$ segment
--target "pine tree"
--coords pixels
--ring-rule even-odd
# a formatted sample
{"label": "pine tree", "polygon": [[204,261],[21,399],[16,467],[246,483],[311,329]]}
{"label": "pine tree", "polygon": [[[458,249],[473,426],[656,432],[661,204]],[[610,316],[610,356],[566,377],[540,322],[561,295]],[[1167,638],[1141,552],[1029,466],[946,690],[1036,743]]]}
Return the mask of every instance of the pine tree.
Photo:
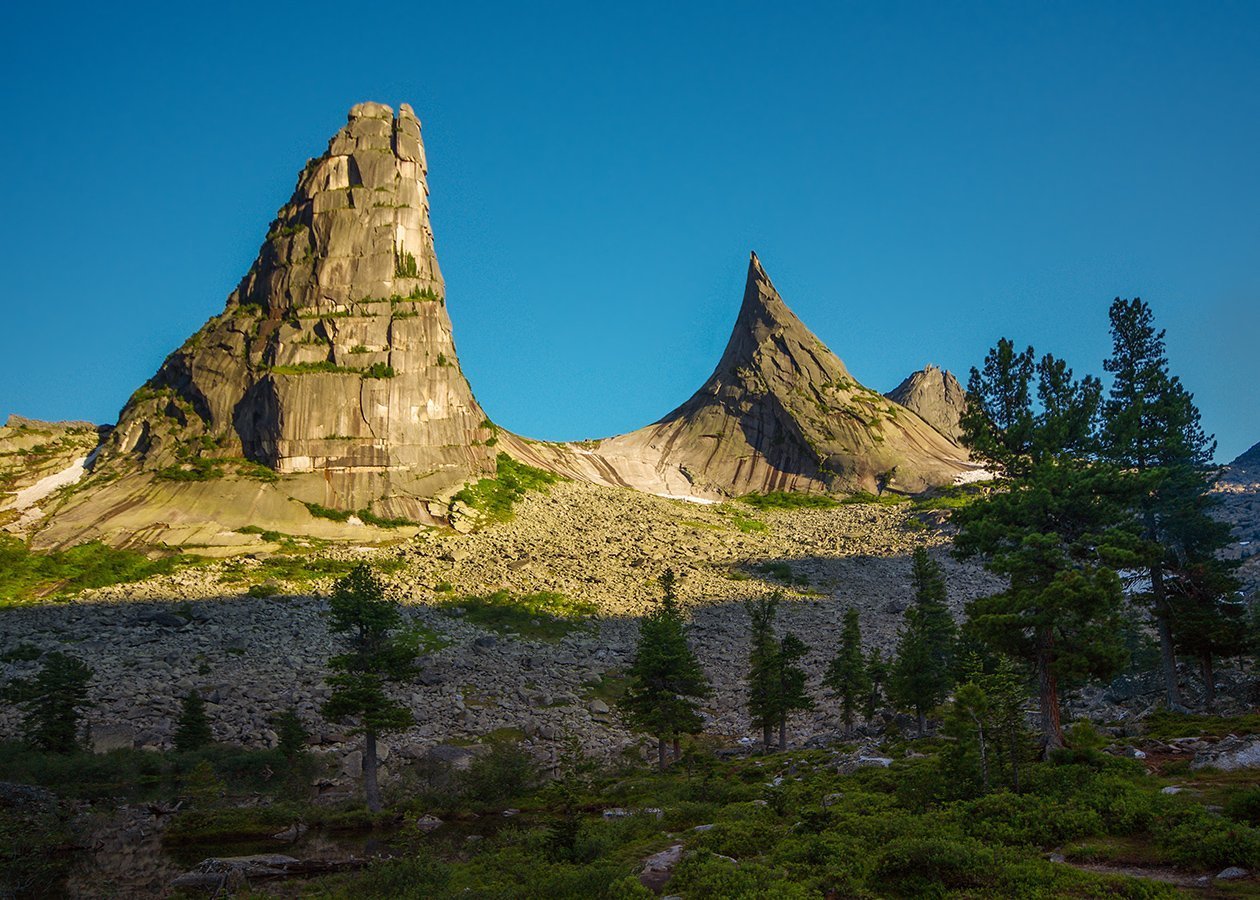
{"label": "pine tree", "polygon": [[94,674],[90,667],[75,657],[59,652],[44,655],[42,669],[31,679],[13,679],[4,686],[3,696],[23,710],[23,731],[28,742],[37,748],[60,753],[68,753],[80,748],[78,733],[83,710],[90,706],[88,687]]}
{"label": "pine tree", "polygon": [[292,761],[306,751],[309,736],[295,707],[291,706],[274,718],[274,723],[277,734],[277,747],[288,760]]}
{"label": "pine tree", "polygon": [[174,748],[181,753],[197,750],[211,743],[213,739],[210,725],[206,714],[204,700],[197,691],[191,691],[182,698],[180,713],[173,738]]}
{"label": "pine tree", "polygon": [[686,624],[677,603],[677,580],[673,570],[667,570],[660,581],[663,592],[662,603],[641,621],[639,638],[628,674],[628,684],[621,706],[632,726],[656,737],[658,744],[658,765],[663,770],[666,765],[666,741],[674,741],[674,759],[679,757],[678,738],[684,734],[697,734],[702,730],[703,721],[697,709],[697,701],[712,693],[702,669],[688,643]]}
{"label": "pine tree", "polygon": [[859,615],[855,607],[845,611],[840,644],[837,654],[830,662],[824,678],[824,683],[831,688],[840,700],[842,716],[846,729],[852,726],[854,712],[865,700],[871,688],[870,680],[862,650]]}
{"label": "pine tree", "polygon": [[1165,331],[1155,329],[1151,307],[1137,298],[1129,301],[1116,298],[1110,309],[1113,349],[1104,366],[1115,377],[1104,409],[1102,434],[1105,456],[1122,470],[1145,544],[1142,561],[1149,585],[1147,596],[1159,641],[1167,704],[1172,709],[1183,708],[1176,673],[1173,599],[1166,583],[1170,570],[1192,568],[1213,558],[1230,540],[1229,527],[1211,518],[1210,509],[1214,501],[1208,492],[1215,477],[1208,473],[1216,443],[1203,430],[1193,396],[1170,371],[1165,348]]}
{"label": "pine tree", "polygon": [[779,648],[774,631],[774,623],[782,593],[777,591],[770,596],[747,601],[746,606],[750,621],[750,635],[751,643],[747,681],[749,713],[753,726],[762,730],[764,750],[771,748],[773,728],[779,723],[779,709],[777,660]]}
{"label": "pine tree", "polygon": [[808,651],[808,647],[794,634],[788,633],[779,641],[775,659],[777,708],[780,752],[787,750],[787,721],[791,712],[812,709],[813,703],[806,690],[806,672],[796,664]]}
{"label": "pine tree", "polygon": [[913,603],[906,611],[898,640],[897,655],[892,665],[889,680],[890,695],[898,708],[916,713],[919,735],[925,734],[926,713],[944,701],[953,685],[953,664],[957,630],[946,603],[946,588],[942,570],[923,547],[916,548],[913,559],[912,578],[915,594]]}
{"label": "pine tree", "polygon": [[[1011,342],[1004,340],[988,354],[983,372],[972,369],[963,437],[976,456],[1008,474],[1000,489],[953,514],[959,529],[954,551],[961,557],[981,556],[987,569],[1007,580],[1007,589],[968,604],[969,627],[993,648],[1029,663],[1036,674],[1042,737],[1047,752],[1063,745],[1059,697],[1060,681],[1113,675],[1124,656],[1118,617],[1124,593],[1116,569],[1135,562],[1136,539],[1117,470],[1098,459],[1095,424],[1101,400],[1101,383],[1091,376],[1076,380],[1066,364],[1047,354],[1034,368],[1029,366],[1033,350],[1014,355]],[[1031,404],[1033,375],[1037,378],[1037,409]]]}
{"label": "pine tree", "polygon": [[1218,657],[1228,658],[1246,653],[1249,642],[1246,605],[1237,599],[1239,583],[1232,573],[1233,564],[1213,557],[1171,572],[1167,584],[1170,620],[1177,650],[1198,660],[1204,687],[1204,704],[1209,713],[1215,710],[1215,682],[1214,659]]}
{"label": "pine tree", "polygon": [[363,762],[365,795],[368,808],[375,813],[381,809],[378,774],[377,740],[380,734],[409,728],[415,720],[408,708],[388,697],[387,685],[407,679],[414,671],[414,647],[397,633],[402,623],[402,616],[396,604],[387,599],[384,585],[366,564],[360,564],[335,584],[330,600],[329,627],[332,632],[345,636],[349,652],[330,658],[329,665],[335,672],[326,679],[332,694],[323,706],[323,714],[333,722],[353,722],[352,732],[364,737]]}
{"label": "pine tree", "polygon": [[868,721],[873,720],[885,695],[885,688],[888,680],[890,669],[889,665],[878,648],[872,648],[867,658],[866,667],[870,683],[870,688],[863,710],[863,717]]}
{"label": "pine tree", "polygon": [[961,660],[959,683],[953,699],[945,709],[943,731],[952,741],[943,756],[946,771],[956,788],[972,782],[985,793],[998,782],[1017,792],[1020,787],[1020,775],[1029,742],[1023,708],[1026,691],[1023,681],[1008,658],[994,658],[991,670],[986,670],[980,658],[974,656]]}

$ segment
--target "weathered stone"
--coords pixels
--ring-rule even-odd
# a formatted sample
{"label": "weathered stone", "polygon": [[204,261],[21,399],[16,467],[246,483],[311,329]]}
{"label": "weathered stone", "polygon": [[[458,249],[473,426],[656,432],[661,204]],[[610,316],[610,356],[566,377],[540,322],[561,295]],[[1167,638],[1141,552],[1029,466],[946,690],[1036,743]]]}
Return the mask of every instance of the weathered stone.
{"label": "weathered stone", "polygon": [[1230,736],[1207,749],[1197,752],[1191,763],[1191,769],[1210,767],[1224,771],[1232,771],[1243,769],[1260,768],[1260,734],[1242,737]]}
{"label": "weathered stone", "polygon": [[910,410],[953,442],[960,442],[962,435],[961,418],[966,409],[966,399],[965,390],[953,374],[934,365],[928,365],[922,370],[913,373],[886,395],[889,399]]}
{"label": "weathered stone", "polygon": [[90,742],[93,753],[101,754],[120,749],[132,749],[136,742],[136,731],[133,726],[125,724],[105,724],[101,725],[92,725],[90,731]]}

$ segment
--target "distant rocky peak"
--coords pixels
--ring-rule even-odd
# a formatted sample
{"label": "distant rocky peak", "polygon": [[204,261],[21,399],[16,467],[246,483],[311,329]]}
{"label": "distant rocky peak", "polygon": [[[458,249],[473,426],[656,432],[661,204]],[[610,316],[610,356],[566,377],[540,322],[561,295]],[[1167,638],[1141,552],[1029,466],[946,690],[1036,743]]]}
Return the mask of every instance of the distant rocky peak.
{"label": "distant rocky peak", "polygon": [[921,370],[914,372],[892,391],[886,394],[888,398],[914,412],[942,434],[956,442],[962,437],[961,418],[966,406],[965,390],[953,374],[933,364],[928,364]]}

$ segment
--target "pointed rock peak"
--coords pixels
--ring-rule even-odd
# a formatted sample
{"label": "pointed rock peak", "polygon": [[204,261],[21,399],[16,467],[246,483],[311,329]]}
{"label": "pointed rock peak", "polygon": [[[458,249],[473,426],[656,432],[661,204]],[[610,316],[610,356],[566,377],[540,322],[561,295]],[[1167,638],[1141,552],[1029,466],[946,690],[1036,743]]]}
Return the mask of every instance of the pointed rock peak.
{"label": "pointed rock peak", "polygon": [[961,417],[966,407],[966,391],[951,372],[929,363],[924,369],[914,372],[893,390],[884,396],[917,414],[929,424],[951,440],[957,442],[962,436]]}
{"label": "pointed rock peak", "polygon": [[804,324],[787,305],[773,284],[754,251],[750,258],[745,290],[740,311],[717,373],[729,373],[742,369],[762,369],[768,364],[777,370],[807,373],[827,381],[851,378],[842,362]]}

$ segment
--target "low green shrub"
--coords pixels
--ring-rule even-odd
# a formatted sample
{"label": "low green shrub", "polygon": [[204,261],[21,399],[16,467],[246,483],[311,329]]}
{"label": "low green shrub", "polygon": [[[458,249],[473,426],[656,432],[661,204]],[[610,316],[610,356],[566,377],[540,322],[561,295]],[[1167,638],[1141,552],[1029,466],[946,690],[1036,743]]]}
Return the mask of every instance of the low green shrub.
{"label": "low green shrub", "polygon": [[793,509],[828,509],[840,505],[840,501],[825,495],[817,494],[777,491],[762,493],[754,491],[736,498],[741,502],[760,510]]}

